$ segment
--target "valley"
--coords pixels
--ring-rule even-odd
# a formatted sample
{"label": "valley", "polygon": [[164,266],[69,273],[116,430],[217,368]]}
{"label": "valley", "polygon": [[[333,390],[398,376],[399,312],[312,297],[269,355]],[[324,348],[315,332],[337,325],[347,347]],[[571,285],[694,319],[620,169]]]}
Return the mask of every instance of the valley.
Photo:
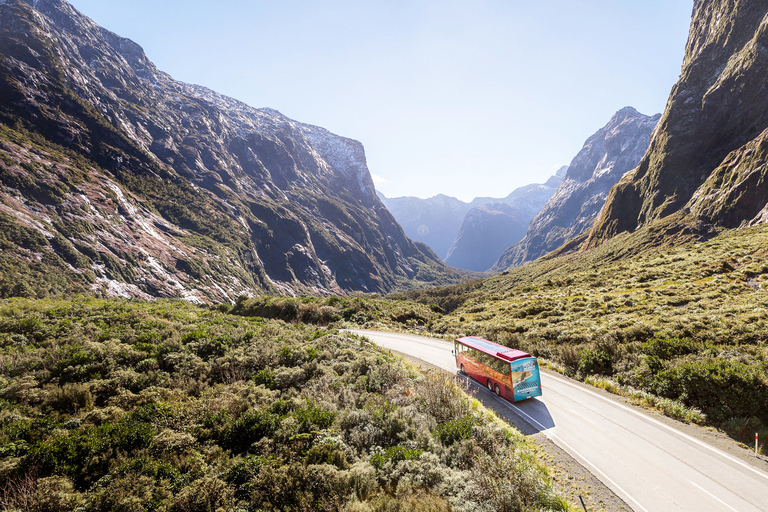
{"label": "valley", "polygon": [[[154,65],[140,45],[100,26],[64,0],[0,0],[0,506],[1,510],[76,511],[342,510],[347,512],[580,510],[586,484],[568,486],[572,471],[598,479],[603,487],[587,510],[766,510],[768,439],[768,145],[768,6],[757,0],[695,0],[682,71],[662,114],[646,115],[629,106],[618,110],[585,143],[569,164],[544,181],[465,203],[449,196],[388,198],[377,191],[362,142],[174,78]],[[500,402],[455,373],[447,342],[462,336],[478,336],[534,354],[545,369],[544,396],[516,405]],[[539,450],[543,441],[559,446],[554,457]]]}

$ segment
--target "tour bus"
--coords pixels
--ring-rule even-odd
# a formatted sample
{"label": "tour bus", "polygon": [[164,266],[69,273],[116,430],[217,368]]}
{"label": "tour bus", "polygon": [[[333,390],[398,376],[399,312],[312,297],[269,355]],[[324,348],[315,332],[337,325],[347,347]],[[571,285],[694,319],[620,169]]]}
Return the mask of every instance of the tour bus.
{"label": "tour bus", "polygon": [[537,359],[526,352],[506,347],[479,337],[470,336],[456,339],[454,354],[457,367],[462,374],[468,375],[479,382],[498,395],[506,398],[513,402],[542,395],[539,369]]}

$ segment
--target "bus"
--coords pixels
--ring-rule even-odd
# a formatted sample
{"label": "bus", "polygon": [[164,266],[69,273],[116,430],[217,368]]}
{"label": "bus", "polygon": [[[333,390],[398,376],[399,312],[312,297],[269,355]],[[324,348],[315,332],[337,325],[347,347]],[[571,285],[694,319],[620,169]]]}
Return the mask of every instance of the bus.
{"label": "bus", "polygon": [[484,385],[491,391],[502,397],[514,402],[542,395],[542,391],[539,370],[537,359],[530,354],[516,349],[509,348],[479,337],[470,336],[456,339],[454,352],[457,368],[463,374],[467,375]]}

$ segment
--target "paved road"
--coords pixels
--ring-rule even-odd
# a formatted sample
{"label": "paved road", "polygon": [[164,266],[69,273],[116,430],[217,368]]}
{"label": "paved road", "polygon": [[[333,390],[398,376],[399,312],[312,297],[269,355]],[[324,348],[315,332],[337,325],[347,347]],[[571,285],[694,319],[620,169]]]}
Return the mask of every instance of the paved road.
{"label": "paved road", "polygon": [[[768,512],[768,473],[763,462],[752,463],[727,453],[678,429],[670,422],[657,420],[640,409],[625,405],[601,393],[551,372],[542,372],[543,396],[515,404],[492,396],[498,406],[507,408],[528,424],[527,429],[541,432],[579,461],[637,512],[678,511],[705,512]],[[354,331],[368,337],[382,347],[406,354],[452,372],[456,370],[451,343],[424,337],[371,331]]]}

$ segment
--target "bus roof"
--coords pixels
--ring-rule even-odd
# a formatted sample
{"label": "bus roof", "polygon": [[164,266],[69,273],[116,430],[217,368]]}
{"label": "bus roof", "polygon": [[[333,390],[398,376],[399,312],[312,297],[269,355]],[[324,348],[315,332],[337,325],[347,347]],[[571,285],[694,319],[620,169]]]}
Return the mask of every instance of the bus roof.
{"label": "bus roof", "polygon": [[533,356],[530,354],[517,349],[513,349],[484,339],[479,337],[471,336],[467,337],[457,338],[456,341],[467,345],[482,351],[493,356],[504,359],[511,362],[520,359]]}

